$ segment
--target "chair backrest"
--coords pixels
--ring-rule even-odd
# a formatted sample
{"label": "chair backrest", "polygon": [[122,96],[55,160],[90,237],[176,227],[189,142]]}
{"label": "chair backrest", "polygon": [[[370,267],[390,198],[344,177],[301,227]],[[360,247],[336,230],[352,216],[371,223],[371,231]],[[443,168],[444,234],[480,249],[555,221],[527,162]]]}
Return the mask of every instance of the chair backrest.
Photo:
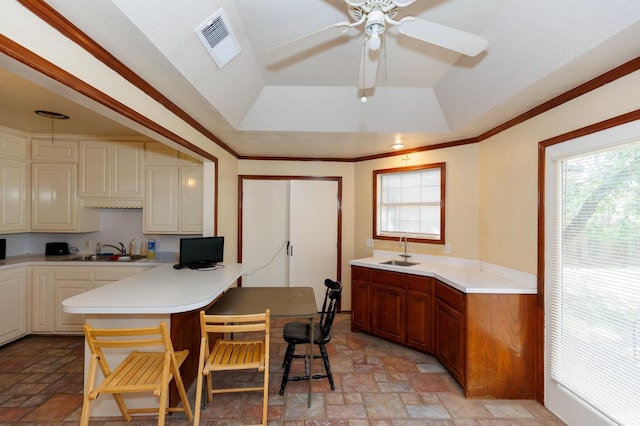
{"label": "chair backrest", "polygon": [[200,311],[201,337],[208,338],[208,333],[234,333],[257,332],[265,332],[266,345],[268,344],[270,325],[270,311],[268,308],[266,312],[255,314],[233,315],[207,315],[204,311]]}
{"label": "chair backrest", "polygon": [[337,310],[342,290],[342,286],[340,282],[327,279],[325,282],[325,286],[327,286],[327,292],[325,298],[319,324],[325,340],[330,339],[332,326]]}
{"label": "chair backrest", "polygon": [[[83,326],[88,347],[92,354],[97,354],[100,360],[104,362],[105,356],[102,349],[126,348],[130,349],[137,348],[145,348],[154,347],[154,351],[158,351],[158,348],[165,352],[169,352],[173,365],[177,370],[178,366],[171,340],[169,330],[166,322],[162,321],[158,326],[142,328],[98,329],[94,328],[87,324]],[[106,366],[101,363],[101,367]]]}

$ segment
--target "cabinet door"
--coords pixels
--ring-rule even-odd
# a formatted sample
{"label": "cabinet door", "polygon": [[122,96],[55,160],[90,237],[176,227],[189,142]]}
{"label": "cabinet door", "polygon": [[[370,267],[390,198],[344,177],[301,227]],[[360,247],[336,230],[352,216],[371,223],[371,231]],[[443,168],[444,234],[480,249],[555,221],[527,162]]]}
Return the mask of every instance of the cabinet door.
{"label": "cabinet door", "polygon": [[78,160],[78,155],[77,142],[70,140],[62,140],[57,138],[52,142],[52,138],[42,139],[34,138],[31,142],[31,160],[37,162],[43,162],[76,163]]}
{"label": "cabinet door", "polygon": [[370,308],[371,332],[378,336],[401,344],[405,344],[406,318],[406,302],[404,280],[403,274],[384,271],[372,271],[372,282],[370,290]]}
{"label": "cabinet door", "polygon": [[179,197],[179,166],[158,166],[154,165],[146,167],[146,194],[144,202],[144,232],[151,233],[178,233]]}
{"label": "cabinet door", "polygon": [[53,307],[54,293],[53,271],[49,268],[44,269],[36,268],[31,269],[31,332],[38,333],[49,333],[53,331],[54,305]]}
{"label": "cabinet door", "polygon": [[110,173],[111,157],[108,143],[100,141],[84,141],[79,144],[80,154],[80,166],[79,197],[108,197],[110,194]]}
{"label": "cabinet door", "polygon": [[436,282],[435,321],[435,352],[437,357],[442,363],[459,382],[464,388],[465,384],[465,355],[466,351],[465,304],[465,299],[464,294],[440,282]]}
{"label": "cabinet door", "polygon": [[0,345],[28,334],[27,333],[27,273],[25,269],[18,269],[0,273],[0,295],[0,313],[1,317],[0,326]]}
{"label": "cabinet door", "polygon": [[31,227],[33,231],[75,231],[77,227],[77,164],[34,163],[32,167],[32,222]]}
{"label": "cabinet door", "polygon": [[66,299],[79,294],[83,293],[92,289],[92,281],[72,280],[74,281],[56,279],[55,284],[55,317],[54,332],[82,333],[82,327],[84,323],[84,315],[78,314],[70,314],[63,311],[62,302]]}
{"label": "cabinet door", "polygon": [[433,323],[432,318],[433,307],[432,304],[432,278],[413,275],[406,275],[407,289],[407,345],[414,348],[422,351],[431,352],[431,340]]}
{"label": "cabinet door", "polygon": [[27,182],[28,180],[27,163],[23,161],[0,159],[0,232],[19,232],[28,230],[28,197]]}
{"label": "cabinet door", "polygon": [[110,194],[112,198],[121,198],[142,199],[143,195],[143,152],[142,144],[133,142],[110,142],[112,164],[111,165],[111,190]]}
{"label": "cabinet door", "polygon": [[179,224],[179,231],[183,233],[202,233],[203,225],[203,171],[202,166],[181,166],[180,171],[180,201]]}
{"label": "cabinet door", "polygon": [[367,332],[370,330],[369,321],[370,312],[369,303],[370,272],[369,268],[352,267],[352,284],[351,289],[352,293],[351,302],[351,327],[352,331],[363,331]]}

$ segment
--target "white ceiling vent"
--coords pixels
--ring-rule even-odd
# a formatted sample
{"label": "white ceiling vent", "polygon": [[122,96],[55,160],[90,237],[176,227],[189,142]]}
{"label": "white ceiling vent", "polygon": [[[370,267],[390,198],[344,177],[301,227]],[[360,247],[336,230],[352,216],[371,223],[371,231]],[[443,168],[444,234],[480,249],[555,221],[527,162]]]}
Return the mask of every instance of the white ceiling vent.
{"label": "white ceiling vent", "polygon": [[232,31],[227,17],[221,8],[195,30],[196,33],[207,50],[214,60],[219,69],[221,68],[237,55],[240,51],[237,41]]}

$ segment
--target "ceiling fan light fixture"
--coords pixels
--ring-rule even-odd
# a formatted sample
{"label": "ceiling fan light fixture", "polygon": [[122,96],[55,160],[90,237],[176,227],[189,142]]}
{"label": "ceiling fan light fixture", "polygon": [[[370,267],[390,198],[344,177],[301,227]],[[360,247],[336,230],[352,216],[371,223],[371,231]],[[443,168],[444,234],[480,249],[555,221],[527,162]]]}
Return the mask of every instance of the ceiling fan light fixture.
{"label": "ceiling fan light fixture", "polygon": [[373,33],[369,39],[368,41],[368,45],[369,49],[373,51],[376,51],[380,48],[381,42],[379,35],[377,33]]}
{"label": "ceiling fan light fixture", "polygon": [[368,40],[368,48],[374,51],[379,49],[381,41],[380,36],[384,33],[385,29],[385,15],[381,10],[377,9],[369,13],[365,27],[365,33],[370,36]]}

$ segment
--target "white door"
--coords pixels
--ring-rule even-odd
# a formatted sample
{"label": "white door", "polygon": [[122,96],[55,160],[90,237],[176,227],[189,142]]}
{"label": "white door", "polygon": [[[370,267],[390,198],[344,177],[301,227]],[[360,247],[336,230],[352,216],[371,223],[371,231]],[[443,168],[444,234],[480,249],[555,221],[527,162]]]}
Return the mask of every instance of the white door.
{"label": "white door", "polygon": [[319,308],[321,307],[325,292],[324,283],[325,278],[336,279],[338,261],[337,257],[338,247],[338,185],[337,181],[321,180],[268,180],[245,179],[243,183],[242,206],[242,263],[248,267],[248,272],[242,277],[242,285],[247,287],[268,286],[309,286],[314,288]]}
{"label": "white door", "polygon": [[325,293],[324,280],[328,278],[335,280],[337,271],[338,203],[338,183],[334,181],[300,180],[292,180],[291,185],[291,196],[290,217],[290,239],[291,243],[290,252],[290,286],[310,286],[314,288],[317,305],[321,309]]}
{"label": "white door", "polygon": [[242,285],[249,287],[287,286],[289,281],[287,247],[289,240],[289,180],[263,180],[245,179],[243,183],[242,206],[242,263],[248,267],[248,271],[242,278]]}

